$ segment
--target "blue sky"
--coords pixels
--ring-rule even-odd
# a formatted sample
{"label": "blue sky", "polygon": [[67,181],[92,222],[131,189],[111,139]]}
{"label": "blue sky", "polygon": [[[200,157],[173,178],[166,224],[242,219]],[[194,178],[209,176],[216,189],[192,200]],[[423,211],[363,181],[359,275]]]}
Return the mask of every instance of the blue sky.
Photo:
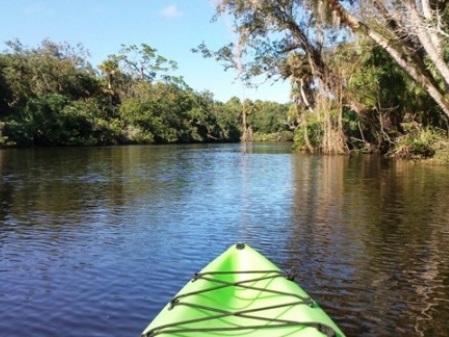
{"label": "blue sky", "polygon": [[84,47],[90,51],[92,65],[97,66],[110,55],[118,52],[122,43],[128,45],[145,43],[157,49],[159,54],[178,63],[178,69],[175,74],[183,76],[186,82],[197,91],[210,90],[218,100],[225,101],[234,96],[241,98],[258,99],[286,102],[290,99],[288,82],[275,84],[267,83],[255,90],[244,88],[235,78],[237,74],[229,69],[226,73],[220,64],[211,59],[204,59],[198,54],[193,54],[190,50],[204,41],[211,48],[216,49],[227,43],[236,40],[227,21],[223,18],[216,22],[210,22],[214,12],[213,2],[208,0],[0,0],[0,51],[5,49],[4,41],[18,38],[26,46],[33,47],[38,45],[47,38],[55,42],[67,42],[74,46],[78,43],[82,43]]}

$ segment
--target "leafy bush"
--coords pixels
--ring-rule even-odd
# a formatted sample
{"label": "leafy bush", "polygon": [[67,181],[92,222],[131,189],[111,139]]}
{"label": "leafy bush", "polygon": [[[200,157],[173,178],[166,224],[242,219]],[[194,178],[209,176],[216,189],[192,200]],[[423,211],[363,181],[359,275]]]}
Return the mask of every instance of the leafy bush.
{"label": "leafy bush", "polygon": [[435,154],[433,158],[438,161],[442,162],[449,163],[449,142],[447,139],[444,141],[438,141],[435,145]]}
{"label": "leafy bush", "polygon": [[388,154],[390,157],[406,159],[415,159],[432,157],[436,153],[437,144],[444,140],[445,136],[443,130],[432,127],[424,127],[420,124],[415,122],[410,123],[403,123],[401,124],[404,130],[405,134],[402,135],[396,138],[393,148]]}

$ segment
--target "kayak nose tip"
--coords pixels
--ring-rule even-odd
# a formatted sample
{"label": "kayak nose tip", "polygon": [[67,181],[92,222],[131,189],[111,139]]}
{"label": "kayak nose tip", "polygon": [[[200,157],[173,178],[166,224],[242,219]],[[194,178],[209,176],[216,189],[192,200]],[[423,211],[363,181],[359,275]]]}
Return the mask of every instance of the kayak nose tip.
{"label": "kayak nose tip", "polygon": [[236,244],[236,248],[239,250],[241,250],[245,248],[245,244],[242,242],[240,242]]}

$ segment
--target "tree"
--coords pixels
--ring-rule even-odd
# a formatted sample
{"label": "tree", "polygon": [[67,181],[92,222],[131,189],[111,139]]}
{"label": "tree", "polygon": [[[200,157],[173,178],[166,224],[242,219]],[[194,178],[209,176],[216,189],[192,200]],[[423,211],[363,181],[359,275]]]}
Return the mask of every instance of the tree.
{"label": "tree", "polygon": [[[97,98],[101,98],[101,87],[93,69],[87,61],[87,53],[80,45],[75,48],[63,43],[59,44],[45,39],[41,45],[35,48],[24,47],[18,40],[7,42],[8,50],[1,55],[2,79],[5,88],[1,93],[1,100],[7,104],[6,112],[0,115],[3,119],[3,133],[11,144],[26,145],[37,144],[46,145],[65,144],[82,144],[87,138],[71,137],[75,134],[82,134],[86,132],[71,126],[65,122],[78,114],[78,120],[92,122],[95,117],[102,117],[103,110],[98,107]],[[66,107],[78,105],[84,109],[75,109],[68,115],[63,115]],[[76,124],[81,128],[89,129],[84,122]]]}
{"label": "tree", "polygon": [[[323,141],[320,146],[321,150],[328,153],[335,152],[339,153],[347,151],[346,142],[341,125],[341,116],[337,116],[329,111],[329,107],[334,104],[334,97],[339,94],[337,90],[341,85],[338,77],[333,74],[326,61],[324,51],[338,40],[345,38],[345,31],[335,29],[330,25],[316,19],[313,12],[305,9],[306,1],[279,0],[281,1],[267,0],[243,1],[239,0],[220,0],[217,5],[217,15],[230,14],[234,19],[234,29],[239,35],[238,45],[244,55],[253,55],[246,63],[244,68],[248,77],[258,76],[264,73],[270,78],[289,77],[298,94],[295,100],[299,107],[298,114],[302,113],[301,105],[317,114],[323,114],[323,118],[317,118],[326,124]],[[317,96],[322,104],[316,106]],[[338,115],[342,111],[335,110]],[[337,96],[337,102],[341,100]],[[303,124],[305,119],[301,118]]]}
{"label": "tree", "polygon": [[228,141],[240,141],[242,135],[241,122],[241,118],[242,103],[238,97],[233,97],[224,103],[220,102],[216,102],[214,107],[214,111],[217,117],[217,122],[221,130],[222,135],[221,138]]}
{"label": "tree", "polygon": [[264,134],[273,134],[288,130],[288,110],[289,104],[282,104],[274,102],[266,101],[256,100],[253,104],[251,113],[248,117],[250,125],[255,133]]}
{"label": "tree", "polygon": [[156,54],[157,50],[147,44],[143,43],[139,47],[135,45],[126,46],[122,44],[122,48],[116,60],[123,63],[123,70],[129,74],[134,80],[152,82],[160,80],[168,81],[173,79],[165,73],[177,69],[177,64],[175,61],[169,60],[160,55]]}
{"label": "tree", "polygon": [[[216,102],[210,92],[197,93],[185,83],[181,77],[173,76],[170,72],[175,64],[156,53],[155,49],[147,45],[126,47],[120,55],[111,55],[95,70],[88,64],[87,54],[81,46],[75,47],[46,40],[36,47],[30,48],[23,45],[18,41],[7,42],[8,49],[0,54],[0,145],[15,146],[93,145],[127,143],[160,143],[238,141],[242,134],[242,102],[238,99],[226,103]],[[260,120],[252,119],[259,130],[280,129],[282,111],[275,105],[245,101],[244,106],[257,106],[257,112],[251,118],[260,115]]]}
{"label": "tree", "polygon": [[[244,55],[243,44],[237,44],[231,43],[221,48],[217,51],[212,51],[202,42],[197,48],[193,48],[191,52],[197,53],[201,53],[203,57],[209,58],[212,57],[217,61],[223,64],[225,70],[233,69],[236,73],[236,80],[242,80],[244,85],[249,86],[248,80],[250,77],[243,60]],[[241,140],[244,142],[251,140],[251,129],[248,123],[248,116],[251,110],[251,107],[247,99],[238,100],[241,104],[241,123],[242,131]]]}
{"label": "tree", "polygon": [[[439,106],[445,115],[449,118],[449,66],[443,50],[445,44],[447,48],[449,28],[446,23],[449,15],[446,1],[416,0],[393,1],[383,0],[369,0],[351,1],[327,0],[326,4],[333,13],[340,18],[341,23],[353,31],[367,36],[386,51],[394,60],[414,81],[428,93]],[[350,4],[345,7],[343,3]]]}
{"label": "tree", "polygon": [[291,95],[295,104],[294,109],[297,122],[302,126],[299,130],[303,135],[304,144],[307,148],[308,152],[314,152],[315,147],[311,142],[309,136],[309,131],[307,114],[308,112],[313,113],[313,109],[315,105],[316,101],[315,93],[313,88],[314,78],[310,63],[304,54],[294,53],[290,53],[278,67],[281,75],[285,79],[290,78],[292,91]]}
{"label": "tree", "polygon": [[117,95],[116,90],[116,79],[121,76],[121,71],[119,67],[119,61],[116,55],[110,55],[108,59],[102,62],[98,67],[101,73],[104,74],[107,82],[107,87],[105,91],[109,98],[109,103],[110,109],[113,109],[114,99]]}
{"label": "tree", "polygon": [[[415,0],[398,1],[380,0],[255,0],[251,1],[233,0],[220,0],[217,4],[217,15],[230,15],[234,20],[234,29],[239,35],[239,44],[243,46],[244,54],[253,56],[246,66],[248,76],[264,73],[270,78],[279,74],[290,77],[294,88],[296,101],[300,102],[298,112],[302,113],[303,108],[307,107],[316,114],[320,109],[323,113],[324,141],[324,150],[330,144],[341,143],[340,149],[344,149],[346,140],[341,131],[343,116],[342,104],[356,108],[359,103],[352,101],[354,95],[346,95],[346,83],[341,81],[338,70],[329,56],[336,47],[354,39],[358,36],[367,37],[384,50],[405,73],[435,101],[447,118],[449,116],[448,47],[449,28],[446,23],[449,16],[447,1]],[[314,102],[324,103],[321,108],[308,102],[308,97],[315,97]],[[309,87],[313,89],[306,94],[308,71],[312,75]],[[334,117],[327,112],[334,110]],[[356,36],[348,35],[351,30]]]}

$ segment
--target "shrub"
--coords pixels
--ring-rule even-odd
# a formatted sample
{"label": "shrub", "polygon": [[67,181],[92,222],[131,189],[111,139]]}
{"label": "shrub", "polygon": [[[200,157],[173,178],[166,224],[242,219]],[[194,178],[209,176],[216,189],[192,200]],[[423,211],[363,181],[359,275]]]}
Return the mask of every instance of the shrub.
{"label": "shrub", "polygon": [[402,135],[396,138],[393,148],[387,155],[394,158],[411,159],[428,158],[434,156],[438,144],[445,139],[444,131],[440,129],[432,127],[424,127],[420,124],[415,122],[410,123],[402,123],[401,125],[405,133]]}

